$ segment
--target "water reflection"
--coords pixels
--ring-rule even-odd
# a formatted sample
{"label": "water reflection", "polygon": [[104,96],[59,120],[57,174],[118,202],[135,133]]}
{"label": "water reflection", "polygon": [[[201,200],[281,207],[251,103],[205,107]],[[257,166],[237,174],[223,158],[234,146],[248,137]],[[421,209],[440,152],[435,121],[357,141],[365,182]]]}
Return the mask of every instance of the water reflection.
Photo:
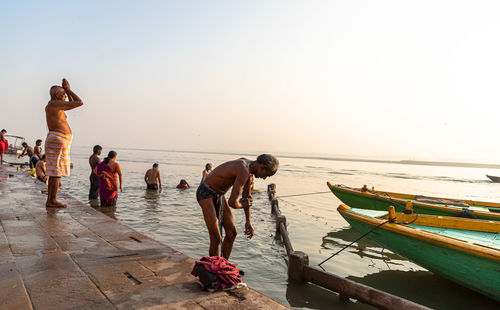
{"label": "water reflection", "polygon": [[100,205],[100,201],[98,200],[90,200],[89,203],[91,207],[100,212],[112,218],[113,219],[117,220],[116,215],[115,217],[116,210],[116,206],[107,206],[101,207]]}
{"label": "water reflection", "polygon": [[428,271],[412,271],[390,270],[385,270],[375,273],[366,275],[362,277],[348,276],[348,279],[367,285],[407,299],[427,306],[432,308],[447,309],[498,309],[498,303],[492,299],[486,298],[482,295],[464,287],[447,280]]}
{"label": "water reflection", "polygon": [[339,295],[331,291],[322,288],[313,284],[308,283],[300,284],[292,284],[288,283],[286,293],[286,297],[291,307],[298,308],[325,309],[330,309],[334,308],[343,309],[377,309],[373,307],[353,300],[346,302],[339,300]]}
{"label": "water reflection", "polygon": [[144,194],[145,202],[146,200],[147,209],[157,209],[160,205],[160,195],[159,191],[155,190],[146,189]]}
{"label": "water reflection", "polygon": [[[407,261],[407,259],[381,247],[379,244],[366,238],[364,238],[350,246],[350,248],[345,250],[362,258],[378,259],[388,263],[400,265],[399,263],[391,262],[391,260],[402,260]],[[362,235],[352,228],[348,228],[343,228],[339,230],[327,233],[327,235],[323,237],[321,247],[325,249],[336,250],[347,246]]]}

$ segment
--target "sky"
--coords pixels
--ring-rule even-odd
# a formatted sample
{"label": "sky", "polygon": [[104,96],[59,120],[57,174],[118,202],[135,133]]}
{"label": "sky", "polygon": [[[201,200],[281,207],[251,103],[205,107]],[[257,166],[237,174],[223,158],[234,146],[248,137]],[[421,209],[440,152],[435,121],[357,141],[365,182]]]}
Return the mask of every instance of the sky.
{"label": "sky", "polygon": [[75,93],[83,99],[85,105],[67,113],[76,146],[126,147],[177,150],[319,154],[394,159],[428,159],[500,163],[500,146],[498,142],[500,65],[500,18],[500,1],[272,1],[27,1],[0,1],[0,126],[11,134],[25,136],[30,143],[47,135],[44,108],[49,99],[49,88],[66,77]]}

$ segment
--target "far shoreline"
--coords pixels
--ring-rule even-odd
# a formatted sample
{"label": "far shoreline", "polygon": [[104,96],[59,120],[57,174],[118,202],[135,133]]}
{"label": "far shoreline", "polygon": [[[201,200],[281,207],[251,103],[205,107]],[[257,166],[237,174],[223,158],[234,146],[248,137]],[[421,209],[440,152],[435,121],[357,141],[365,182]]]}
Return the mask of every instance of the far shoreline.
{"label": "far shoreline", "polygon": [[[360,159],[344,157],[329,157],[322,155],[313,156],[313,154],[309,155],[290,155],[275,153],[278,158],[307,159],[316,160],[335,161],[360,162],[390,164],[415,165],[420,166],[435,166],[450,167],[475,168],[500,169],[500,164],[485,164],[481,163],[459,162],[412,160],[394,160]],[[227,152],[205,151],[172,150],[162,149],[129,148],[127,147],[109,147],[110,149],[125,150],[147,151],[156,152],[190,153],[195,154],[205,154],[226,155],[243,156],[254,157],[259,155],[261,153],[251,153],[247,152],[237,153]],[[80,148],[90,147],[88,146],[74,146]]]}

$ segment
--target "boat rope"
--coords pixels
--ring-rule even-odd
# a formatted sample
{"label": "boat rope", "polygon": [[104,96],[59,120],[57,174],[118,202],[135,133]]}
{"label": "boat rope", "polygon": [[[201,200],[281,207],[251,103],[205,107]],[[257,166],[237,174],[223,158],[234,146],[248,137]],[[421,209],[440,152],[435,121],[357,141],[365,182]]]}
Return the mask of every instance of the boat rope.
{"label": "boat rope", "polygon": [[373,228],[369,231],[358,238],[352,242],[335,253],[333,254],[329,257],[317,265],[320,266],[324,263],[340,253],[344,250],[349,247],[353,244],[360,240],[369,234],[374,231],[378,228],[387,223],[389,223],[389,220],[386,221],[381,223]]}
{"label": "boat rope", "polygon": [[[373,228],[369,231],[358,238],[352,242],[335,253],[333,254],[329,257],[317,265],[320,266],[324,263],[343,251],[344,250],[360,240],[383,225],[390,222],[389,220],[388,220],[381,223]],[[415,213],[415,219],[409,222],[397,222],[397,217],[395,218],[393,223],[396,224],[405,225],[409,225],[415,222],[418,218],[418,213]]]}
{"label": "boat rope", "polygon": [[278,199],[290,197],[303,196],[309,195],[322,194],[331,193],[331,191],[326,191],[322,192],[314,192],[310,193],[296,194],[281,196],[276,197],[278,198]]}
{"label": "boat rope", "polygon": [[403,204],[395,201],[392,198],[388,193],[383,192],[382,194],[383,194],[389,198],[384,197],[381,195],[377,193],[374,193],[374,195],[380,198],[391,202],[396,205],[398,205],[404,208],[407,206]]}

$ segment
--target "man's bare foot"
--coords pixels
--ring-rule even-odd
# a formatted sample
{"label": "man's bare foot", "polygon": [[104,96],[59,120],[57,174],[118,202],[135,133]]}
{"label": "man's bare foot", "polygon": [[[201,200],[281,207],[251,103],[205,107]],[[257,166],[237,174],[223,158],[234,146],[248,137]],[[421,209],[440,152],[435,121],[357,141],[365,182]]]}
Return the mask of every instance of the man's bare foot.
{"label": "man's bare foot", "polygon": [[47,208],[67,208],[67,205],[64,204],[57,201],[55,202],[47,202],[46,205]]}

